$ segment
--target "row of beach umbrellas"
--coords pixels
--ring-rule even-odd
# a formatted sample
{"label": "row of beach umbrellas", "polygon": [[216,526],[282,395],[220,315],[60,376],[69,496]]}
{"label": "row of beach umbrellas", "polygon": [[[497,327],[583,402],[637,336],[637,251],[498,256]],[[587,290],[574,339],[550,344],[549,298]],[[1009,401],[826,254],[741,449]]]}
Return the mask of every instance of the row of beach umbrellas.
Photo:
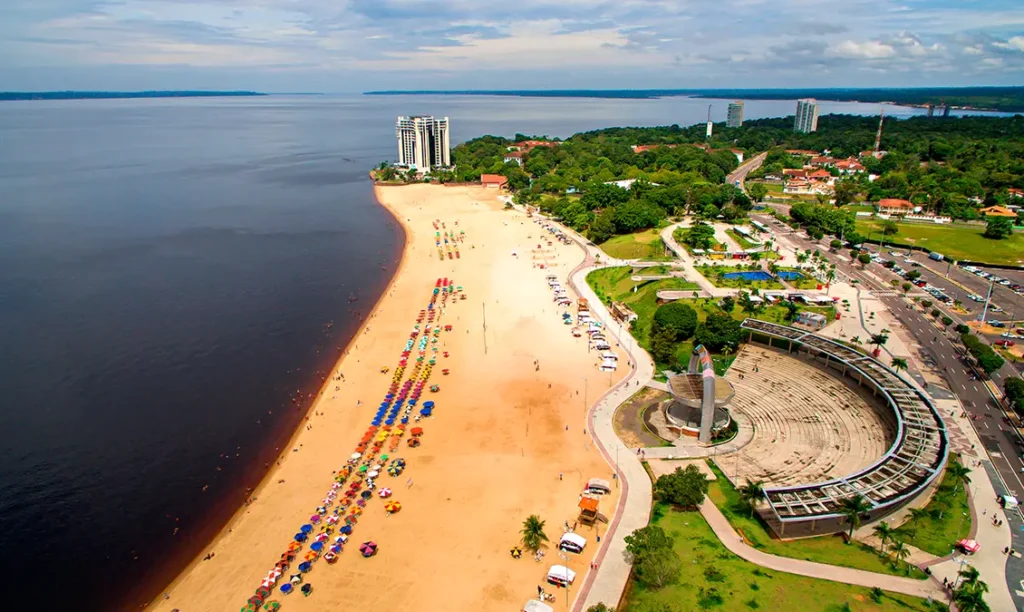
{"label": "row of beach umbrellas", "polygon": [[[416,406],[436,359],[437,343],[441,328],[432,324],[439,311],[435,308],[439,295],[443,304],[454,285],[445,278],[437,281],[426,309],[420,311],[406,344],[388,390],[362,440],[344,468],[337,473],[335,481],[317,509],[299,529],[285,552],[243,607],[243,612],[274,612],[282,606],[270,598],[272,590],[308,541],[308,550],[297,567],[298,572],[278,588],[282,594],[290,594],[302,581],[302,575],[312,570],[314,562],[322,556],[330,563],[335,562],[349,538],[367,502],[373,498],[374,480],[380,476],[389,455],[383,453],[378,464],[377,455],[386,441],[391,438],[393,451],[404,433],[411,412]],[[401,503],[392,499],[393,490],[382,486],[376,495],[385,501],[384,508],[389,515],[401,510]],[[390,476],[397,476],[405,470],[406,461],[395,457],[385,469]],[[358,547],[363,557],[374,556],[379,546],[371,539]],[[413,347],[417,348],[417,357],[408,380],[402,382]],[[421,416],[429,416],[435,404],[428,400],[420,409]],[[302,584],[300,591],[306,596],[312,592],[311,584]],[[341,488],[353,473],[354,477],[347,491],[341,494]],[[415,427],[414,440],[422,436],[422,428]],[[429,347],[434,354],[429,361],[424,361]],[[427,329],[421,334],[421,326],[425,320]],[[336,528],[340,535],[331,537]],[[322,532],[313,534],[318,526]]]}

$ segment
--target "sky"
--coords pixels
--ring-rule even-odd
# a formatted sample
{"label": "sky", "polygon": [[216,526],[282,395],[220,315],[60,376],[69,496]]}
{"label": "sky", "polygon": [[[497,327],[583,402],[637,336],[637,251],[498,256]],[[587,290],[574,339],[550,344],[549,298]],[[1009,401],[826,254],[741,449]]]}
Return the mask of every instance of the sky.
{"label": "sky", "polygon": [[1024,0],[257,0],[0,0],[0,88],[10,90],[248,89],[269,92],[351,93],[374,89],[709,88],[1024,85]]}

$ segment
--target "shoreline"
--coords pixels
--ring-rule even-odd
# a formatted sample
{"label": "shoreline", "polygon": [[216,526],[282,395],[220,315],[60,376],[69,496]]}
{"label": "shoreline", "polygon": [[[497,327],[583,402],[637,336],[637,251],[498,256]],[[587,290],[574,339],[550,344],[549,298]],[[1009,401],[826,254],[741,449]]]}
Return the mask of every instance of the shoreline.
{"label": "shoreline", "polygon": [[[377,204],[383,207],[395,222],[402,234],[401,241],[401,253],[396,268],[372,308],[346,343],[339,356],[334,362],[330,374],[337,372],[384,303],[407,263],[411,242],[410,237],[411,231],[395,210],[383,203],[374,184],[371,189]],[[304,430],[303,425],[334,379],[329,375],[320,386],[315,396],[299,417],[291,433],[284,440],[281,452],[274,457],[275,463],[269,468],[264,469],[258,483],[247,498],[254,499],[262,495],[267,486],[280,468],[282,460],[289,456],[289,448],[294,448]],[[145,605],[145,609],[149,609],[164,601],[163,594],[172,591],[187,576],[189,572],[203,561],[203,552],[213,546],[232,530],[235,524],[244,516],[247,507],[244,503],[235,509],[227,520],[207,542],[191,561],[174,574],[173,580],[154,592],[154,596]]]}
{"label": "shoreline", "polygon": [[[496,192],[477,186],[455,187],[424,185],[374,186],[374,196],[405,232],[401,261],[385,291],[339,359],[322,390],[279,461],[255,489],[253,503],[241,508],[195,560],[165,589],[171,597],[151,602],[154,610],[219,611],[245,602],[334,478],[365,426],[374,402],[391,379],[380,371],[394,362],[417,314],[441,277],[460,285],[459,299],[449,300],[439,313],[438,324],[453,328],[438,337],[439,364],[428,384],[439,386],[437,413],[418,424],[426,430],[421,448],[396,450],[410,462],[405,477],[384,480],[404,509],[392,518],[371,498],[352,541],[372,540],[381,547],[371,559],[363,559],[354,549],[303,577],[317,589],[309,599],[274,595],[291,612],[341,608],[378,609],[470,609],[485,612],[506,610],[535,596],[549,565],[566,562],[579,576],[568,594],[573,600],[591,572],[588,564],[602,548],[604,525],[576,529],[589,543],[584,553],[562,562],[555,549],[563,530],[577,519],[579,494],[590,477],[610,479],[615,470],[589,430],[590,398],[599,397],[623,378],[626,368],[610,373],[596,372],[597,356],[564,325],[544,277],[553,273],[565,281],[584,257],[577,245],[562,245],[520,211],[506,211]],[[508,549],[519,545],[522,520],[535,513],[547,522],[547,559],[512,559]],[[439,257],[435,237],[444,223],[458,257]],[[601,502],[602,512],[614,514],[620,491],[614,491]],[[557,590],[557,611],[569,610],[570,602]],[[333,381],[340,367],[346,379]]]}

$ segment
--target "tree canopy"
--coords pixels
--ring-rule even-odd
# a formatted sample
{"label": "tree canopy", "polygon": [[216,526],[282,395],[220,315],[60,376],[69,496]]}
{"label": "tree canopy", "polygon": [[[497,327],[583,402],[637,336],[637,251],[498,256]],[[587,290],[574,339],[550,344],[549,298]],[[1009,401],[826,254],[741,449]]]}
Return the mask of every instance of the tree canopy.
{"label": "tree canopy", "polygon": [[694,508],[702,502],[709,488],[709,482],[706,475],[699,470],[695,465],[689,464],[685,470],[677,467],[672,473],[660,476],[655,483],[655,490],[661,500],[671,504],[687,508]]}
{"label": "tree canopy", "polygon": [[659,306],[655,312],[652,323],[652,334],[664,329],[671,332],[675,341],[685,340],[693,335],[698,323],[698,317],[696,311],[689,305],[680,301],[675,301]]}
{"label": "tree canopy", "polygon": [[738,347],[742,337],[741,323],[733,318],[728,314],[723,312],[714,312],[709,314],[703,323],[698,326],[694,336],[695,340],[713,352],[718,352],[727,347],[734,350]]}

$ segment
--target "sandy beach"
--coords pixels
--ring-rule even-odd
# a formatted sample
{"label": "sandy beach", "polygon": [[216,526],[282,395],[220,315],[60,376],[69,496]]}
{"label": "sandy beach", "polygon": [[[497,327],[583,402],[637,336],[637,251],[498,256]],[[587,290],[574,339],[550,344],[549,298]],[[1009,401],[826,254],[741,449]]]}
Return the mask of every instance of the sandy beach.
{"label": "sandy beach", "polygon": [[[550,564],[566,564],[578,574],[567,599],[571,604],[598,547],[595,528],[580,526],[576,531],[589,540],[584,554],[561,560],[555,547],[566,523],[574,523],[580,492],[590,477],[612,480],[613,468],[601,457],[585,424],[588,406],[628,371],[625,363],[613,374],[598,372],[598,357],[563,324],[544,277],[555,273],[563,282],[585,256],[577,245],[547,244],[548,234],[523,213],[504,210],[494,189],[414,185],[376,188],[377,199],[404,225],[407,240],[400,270],[361,333],[355,337],[333,372],[343,372],[344,380],[330,382],[310,410],[308,418],[253,497],[197,559],[147,609],[188,612],[236,610],[242,607],[331,487],[333,475],[353,452],[392,379],[380,367],[394,368],[419,310],[426,306],[437,278],[448,277],[463,288],[468,299],[449,302],[441,322],[454,328],[440,336],[442,356],[427,383],[440,385],[440,392],[423,395],[438,404],[434,416],[418,423],[424,430],[422,447],[398,450],[409,466],[399,478],[381,478],[379,485],[393,488],[403,510],[388,517],[379,498],[372,498],[347,547],[333,566],[320,559],[305,577],[314,590],[311,596],[272,594],[288,610],[514,610],[536,596],[538,584],[556,595],[555,609],[567,610],[565,591],[543,583]],[[542,516],[550,542],[544,560],[510,558],[509,549],[519,543],[521,523],[530,513]],[[466,235],[458,259],[438,259],[433,221]],[[376,556],[362,559],[355,547],[369,539],[380,545]],[[601,511],[611,517],[619,496],[616,487],[601,503]]]}

